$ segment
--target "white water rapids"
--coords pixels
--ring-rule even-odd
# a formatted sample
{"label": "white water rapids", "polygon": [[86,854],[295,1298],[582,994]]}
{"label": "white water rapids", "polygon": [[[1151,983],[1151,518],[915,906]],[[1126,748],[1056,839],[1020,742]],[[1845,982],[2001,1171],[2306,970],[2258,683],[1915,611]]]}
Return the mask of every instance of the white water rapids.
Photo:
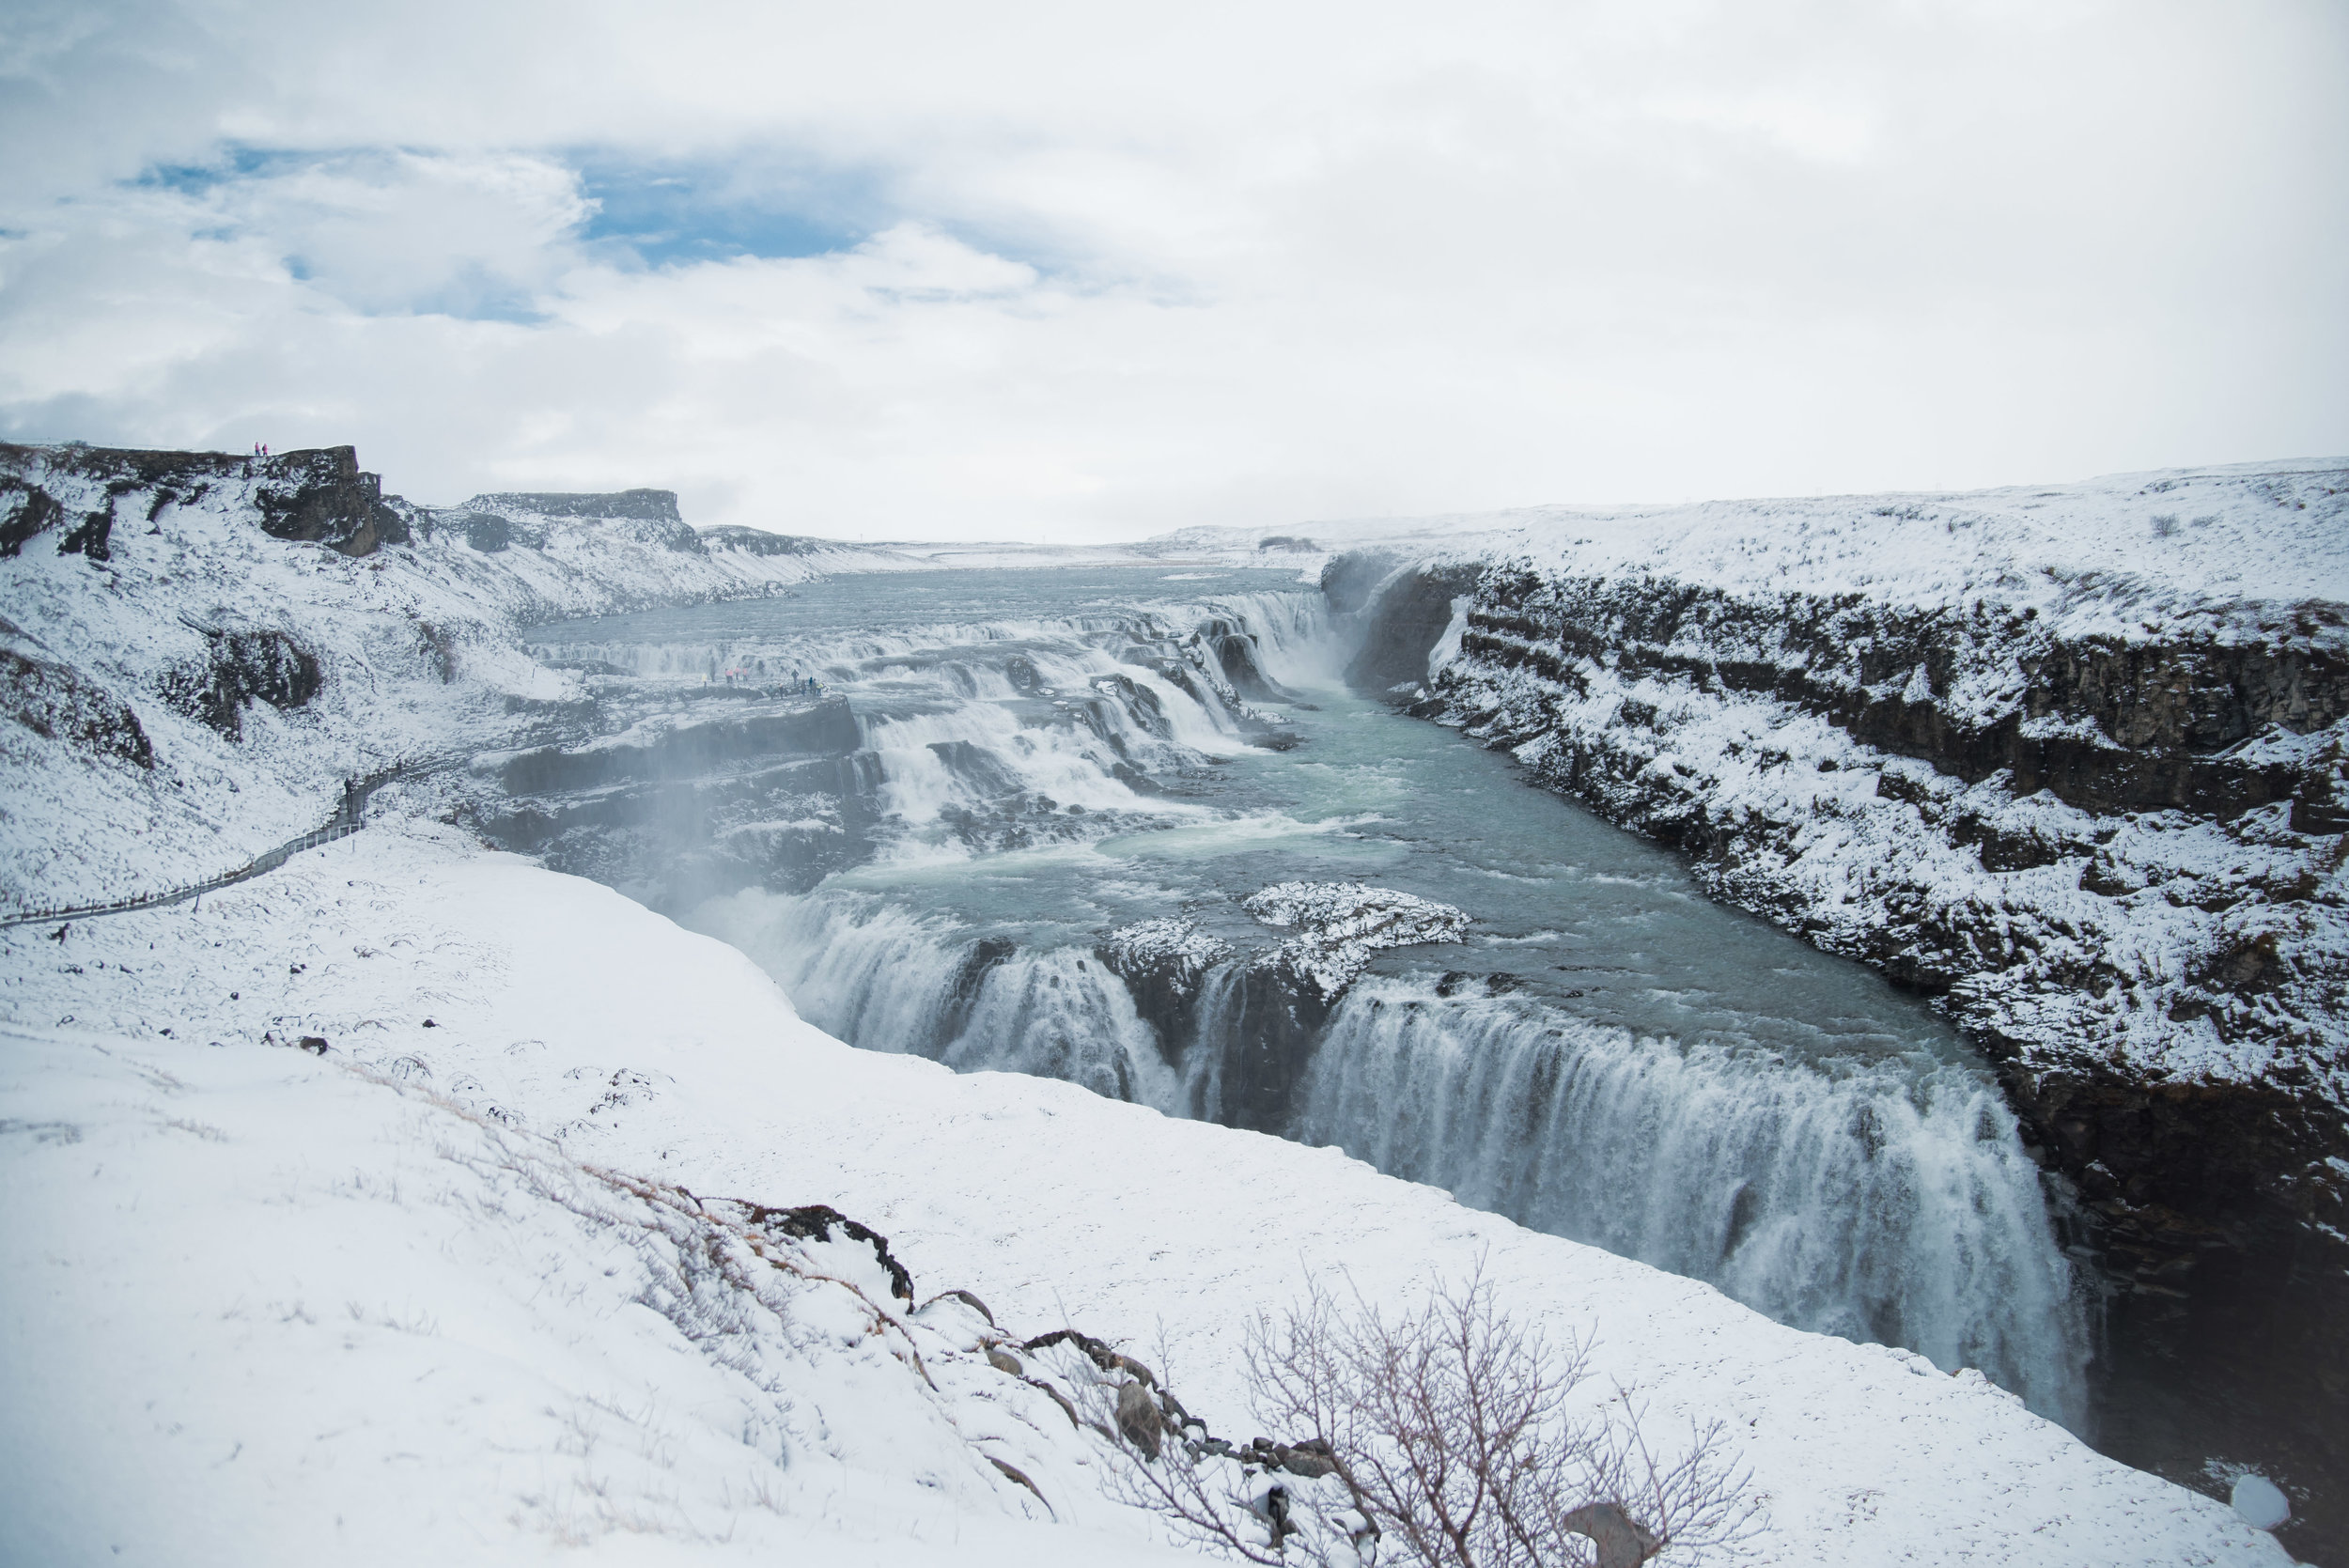
{"label": "white water rapids", "polygon": [[[1796,1327],[1910,1346],[1949,1370],[1975,1365],[2055,1420],[2084,1423],[2085,1317],[2033,1167],[1988,1072],[1927,1009],[1864,971],[1703,898],[1672,857],[1515,779],[1506,761],[1342,688],[1349,628],[1331,625],[1316,596],[1288,589],[1141,609],[1149,582],[1117,583],[1124,606],[1054,593],[1044,573],[964,574],[1002,579],[1019,613],[916,619],[906,581],[845,579],[813,585],[770,626],[754,604],[552,629],[546,644],[653,680],[732,668],[816,673],[848,697],[879,775],[871,854],[801,893],[746,889],[685,913],[769,969],[809,1019],[860,1048],[921,1053],[957,1067],[1045,1074],[1178,1114],[1239,1120],[1226,1088],[1234,1075],[1282,1076],[1277,1130],[1450,1189],[1463,1202],[1695,1278]],[[1251,892],[1284,879],[1358,880],[1457,905],[1477,923],[1463,940],[1386,953],[1309,1034],[1296,1060],[1268,1068],[1262,1013],[1243,1005],[1242,965],[1274,939],[1237,909]],[[1168,915],[1194,921],[1240,951],[1182,1010],[1156,1013],[1094,951],[1108,929]],[[1213,650],[1242,635],[1269,688],[1243,695]]]}

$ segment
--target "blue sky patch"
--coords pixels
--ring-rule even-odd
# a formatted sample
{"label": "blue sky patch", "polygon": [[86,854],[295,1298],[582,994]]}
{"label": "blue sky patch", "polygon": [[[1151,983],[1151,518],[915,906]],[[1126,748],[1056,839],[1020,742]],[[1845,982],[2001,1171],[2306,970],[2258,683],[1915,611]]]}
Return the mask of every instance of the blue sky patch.
{"label": "blue sky patch", "polygon": [[583,240],[628,249],[650,265],[753,256],[766,258],[817,256],[852,248],[896,217],[874,177],[819,169],[785,160],[754,157],[646,162],[611,153],[575,154],[583,194],[598,205],[582,232]]}

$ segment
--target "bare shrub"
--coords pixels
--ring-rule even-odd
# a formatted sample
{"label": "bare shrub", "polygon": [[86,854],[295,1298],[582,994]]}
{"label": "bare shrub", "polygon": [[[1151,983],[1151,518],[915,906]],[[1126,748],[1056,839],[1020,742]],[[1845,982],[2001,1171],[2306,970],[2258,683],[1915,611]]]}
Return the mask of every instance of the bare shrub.
{"label": "bare shrub", "polygon": [[1128,1465],[1125,1493],[1168,1518],[1186,1540],[1259,1563],[1409,1563],[1430,1568],[1632,1568],[1664,1553],[1691,1563],[1753,1536],[1762,1525],[1746,1472],[1728,1454],[1723,1422],[1692,1423],[1685,1445],[1659,1452],[1643,1432],[1643,1412],[1622,1390],[1595,1407],[1573,1395],[1591,1379],[1589,1340],[1551,1341],[1508,1317],[1480,1265],[1463,1284],[1437,1289],[1422,1308],[1397,1314],[1360,1299],[1344,1305],[1317,1282],[1279,1319],[1259,1317],[1249,1333],[1254,1413],[1264,1425],[1290,1436],[1278,1462],[1249,1468],[1206,1435],[1168,1447],[1161,1463]]}

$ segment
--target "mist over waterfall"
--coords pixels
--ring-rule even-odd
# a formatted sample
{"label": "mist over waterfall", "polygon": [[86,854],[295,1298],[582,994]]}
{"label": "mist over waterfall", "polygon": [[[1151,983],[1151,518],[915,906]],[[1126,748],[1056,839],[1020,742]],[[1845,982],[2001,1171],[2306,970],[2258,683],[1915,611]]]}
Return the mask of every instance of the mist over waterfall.
{"label": "mist over waterfall", "polygon": [[[1319,595],[1274,582],[1196,598],[1190,582],[1119,582],[1092,598],[1008,572],[984,616],[958,617],[914,582],[843,581],[844,606],[717,606],[549,629],[543,653],[603,671],[648,756],[680,748],[679,702],[739,725],[772,700],[846,702],[827,755],[665,774],[630,808],[611,793],[535,800],[517,814],[585,867],[633,844],[641,893],[760,962],[810,1020],[859,1048],[1067,1079],[1104,1095],[1329,1145],[1520,1221],[1707,1281],[1786,1324],[1917,1350],[1946,1369],[1976,1367],[2076,1430],[2085,1423],[2086,1319],[2034,1168],[1988,1071],[1931,1012],[1869,973],[1704,898],[1672,857],[1516,780],[1505,761],[1348,690],[1342,674],[1374,664]],[[1337,969],[1296,958],[1300,931],[1248,913],[1247,900],[1275,884],[1372,890],[1466,915],[1466,924],[1357,954]],[[1112,934],[1147,929],[1171,957],[1158,962]]]}

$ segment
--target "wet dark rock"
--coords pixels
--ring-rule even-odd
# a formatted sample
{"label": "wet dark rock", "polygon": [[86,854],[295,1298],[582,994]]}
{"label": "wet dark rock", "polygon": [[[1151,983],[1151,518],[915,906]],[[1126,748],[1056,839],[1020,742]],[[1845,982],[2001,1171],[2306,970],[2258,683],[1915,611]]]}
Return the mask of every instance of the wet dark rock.
{"label": "wet dark rock", "polygon": [[966,740],[930,742],[927,748],[957,780],[984,798],[994,799],[1020,793],[1024,784],[1019,775],[988,750]]}
{"label": "wet dark rock", "polygon": [[1195,633],[1235,691],[1250,701],[1287,701],[1291,694],[1273,681],[1263,669],[1255,637],[1237,623],[1214,616],[1201,624]]}
{"label": "wet dark rock", "polygon": [[937,1046],[941,1048],[960,1036],[989,973],[1017,955],[1017,943],[1005,938],[991,937],[975,939],[966,950],[948,985],[945,1003],[939,1015]]}
{"label": "wet dark rock", "polygon": [[1124,981],[1140,1015],[1159,1032],[1163,1056],[1177,1063],[1196,1031],[1198,1005],[1208,972],[1234,955],[1230,944],[1200,931],[1194,924],[1175,917],[1124,926],[1104,937],[1093,950],[1105,968]]}
{"label": "wet dark rock", "polygon": [[1330,610],[1340,613],[1351,613],[1363,608],[1382,582],[1402,565],[1401,559],[1385,551],[1349,551],[1334,558],[1324,567],[1319,584]]}
{"label": "wet dark rock", "polygon": [[1445,970],[1437,981],[1436,989],[1439,996],[1448,998],[1462,996],[1501,996],[1523,989],[1526,983],[1521,977],[1505,972],[1477,973],[1456,970]]}
{"label": "wet dark rock", "polygon": [[[1345,672],[1347,682],[1365,691],[1384,692],[1400,684],[1425,680],[1429,657],[1452,622],[1454,598],[1473,593],[1486,574],[1483,566],[1472,566],[1418,567],[1382,588],[1370,613],[1376,629]],[[1325,590],[1330,575],[1347,557],[1342,557],[1325,571]]]}

